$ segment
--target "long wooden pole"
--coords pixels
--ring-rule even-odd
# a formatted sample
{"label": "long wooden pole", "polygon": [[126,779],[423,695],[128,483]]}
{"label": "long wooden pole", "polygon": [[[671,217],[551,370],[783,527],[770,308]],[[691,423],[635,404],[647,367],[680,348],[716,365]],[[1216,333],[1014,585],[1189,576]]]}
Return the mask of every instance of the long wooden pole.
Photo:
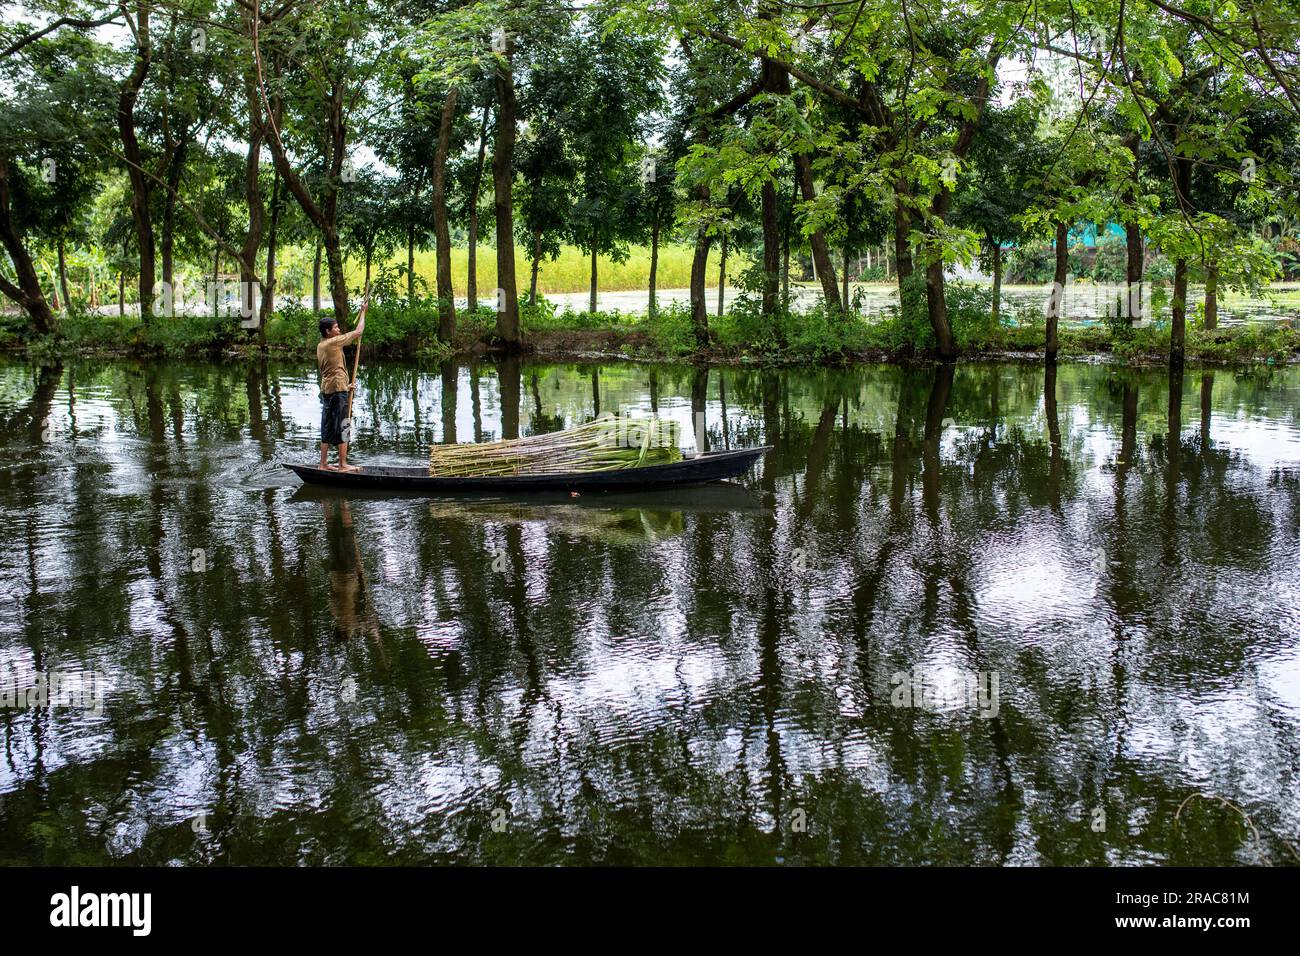
{"label": "long wooden pole", "polygon": [[[353,430],[351,422],[353,399],[355,395],[361,343],[361,336],[359,335],[356,342],[351,379],[353,386],[348,393],[348,401],[347,418],[349,429],[348,439],[350,444]],[[358,322],[364,316],[368,308],[369,285],[367,285],[362,305],[359,312]]]}

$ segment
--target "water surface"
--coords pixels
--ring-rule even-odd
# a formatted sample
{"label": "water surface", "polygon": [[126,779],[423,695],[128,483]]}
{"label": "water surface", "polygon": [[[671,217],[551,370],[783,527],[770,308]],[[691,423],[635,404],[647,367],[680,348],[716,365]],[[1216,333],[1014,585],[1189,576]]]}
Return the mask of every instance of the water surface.
{"label": "water surface", "polygon": [[431,441],[480,441],[578,424],[599,412],[653,411],[681,419],[688,447],[776,446],[760,468],[737,486],[602,498],[441,499],[311,492],[277,464],[315,456],[315,368],[304,364],[140,364],[83,361],[54,368],[0,364],[0,573],[9,586],[0,611],[0,693],[61,674],[102,689],[97,706],[25,706],[25,695],[0,708],[0,863],[454,863],[1293,864],[1300,862],[1300,436],[1297,369],[1173,374],[1102,366],[963,365],[954,372],[877,367],[799,372],[586,365],[366,366],[357,400],[358,460],[380,463],[418,459]]}

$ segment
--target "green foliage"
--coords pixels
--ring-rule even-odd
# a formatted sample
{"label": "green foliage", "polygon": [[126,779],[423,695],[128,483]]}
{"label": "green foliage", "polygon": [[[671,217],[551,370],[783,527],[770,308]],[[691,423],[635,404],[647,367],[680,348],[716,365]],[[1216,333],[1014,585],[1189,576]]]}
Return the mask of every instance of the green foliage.
{"label": "green foliage", "polygon": [[[1007,248],[1006,281],[1049,283],[1055,263],[1050,236],[1058,223],[1135,224],[1155,254],[1145,280],[1167,281],[1179,256],[1197,283],[1213,268],[1223,291],[1249,289],[1298,269],[1300,120],[1275,71],[1292,62],[1300,27],[1275,0],[1257,0],[1249,21],[1194,7],[1046,0],[1031,11],[990,1],[745,6],[719,0],[607,1],[579,6],[520,0],[391,7],[368,0],[325,0],[264,15],[258,41],[267,95],[280,110],[274,134],[262,140],[262,169],[246,169],[249,130],[261,126],[246,7],[213,0],[180,0],[119,10],[123,29],[40,28],[69,13],[66,2],[33,0],[1,32],[16,48],[0,68],[9,96],[0,107],[0,140],[11,218],[0,274],[60,298],[62,252],[72,299],[101,305],[124,279],[127,301],[138,304],[147,204],[160,268],[165,235],[177,277],[241,271],[232,254],[259,219],[259,203],[276,207],[280,293],[302,296],[317,241],[341,231],[348,290],[372,277],[371,345],[394,352],[426,349],[433,316],[430,206],[443,105],[449,106],[447,200],[453,215],[452,286],[464,296],[469,217],[484,240],[497,211],[490,179],[508,76],[518,105],[510,193],[520,263],[538,260],[537,289],[550,293],[586,290],[594,247],[601,290],[646,288],[650,229],[658,239],[658,287],[684,289],[699,228],[728,249],[727,271],[747,293],[711,325],[720,347],[743,355],[821,361],[867,349],[912,356],[934,349],[921,271],[905,285],[897,311],[865,320],[819,308],[763,315],[757,294],[774,280],[757,266],[776,237],[800,273],[815,232],[841,257],[899,240],[913,247],[918,268]],[[144,331],[130,319],[78,316],[73,308],[51,345],[217,351],[258,342],[230,320],[182,315]],[[630,333],[676,355],[694,348],[685,308],[666,308],[654,319],[560,309],[543,300],[523,308],[524,330]],[[1034,322],[989,329],[987,293],[952,282],[947,301],[958,346],[971,352],[1035,334]],[[147,60],[134,113],[147,186],[129,183],[117,118],[124,79]],[[1107,235],[1096,249],[1071,248],[1069,270],[1077,280],[1123,281],[1125,242]],[[273,318],[265,339],[275,347],[307,348],[315,341],[314,315],[289,306]],[[458,314],[460,341],[486,337],[496,314],[480,306]],[[477,250],[480,294],[498,285],[492,242]],[[1049,36],[1056,62],[1016,80],[996,63],[1037,63]],[[47,311],[8,282],[8,296],[44,327]],[[1113,345],[1140,353],[1147,338],[1115,327]],[[270,152],[283,144],[293,176],[271,170]],[[190,24],[210,24],[207,49],[191,47]]]}
{"label": "green foliage", "polygon": [[898,349],[911,349],[928,350],[934,347],[936,341],[928,315],[924,274],[918,270],[907,278],[900,287],[900,304],[897,327],[892,337]]}
{"label": "green foliage", "polygon": [[[832,363],[861,358],[923,359],[934,347],[934,338],[923,312],[908,321],[897,307],[869,319],[816,305],[808,310],[780,311],[766,320],[751,297],[740,296],[726,315],[709,317],[716,343],[711,357],[770,363]],[[257,341],[232,318],[192,315],[156,319],[146,333],[136,316],[73,311],[62,320],[56,335],[25,339],[22,320],[12,315],[0,322],[0,346],[23,345],[31,358],[50,357],[69,352],[159,351],[169,355],[202,354],[253,347]],[[617,348],[645,358],[682,357],[697,354],[689,305],[680,302],[662,306],[653,318],[610,311],[593,314],[556,307],[543,297],[536,305],[524,305],[520,312],[528,334],[564,333],[598,335],[602,349]],[[370,306],[364,343],[373,354],[414,357],[436,362],[493,335],[496,315],[489,306],[460,316],[458,343],[450,347],[436,341],[437,303],[426,297],[409,306],[401,299]],[[1042,316],[1021,316],[993,331],[990,327],[991,290],[955,280],[947,287],[949,316],[960,352],[965,355],[1042,352],[1044,331]],[[1213,330],[1188,329],[1187,356],[1190,361],[1242,364],[1278,364],[1295,360],[1300,353],[1300,337],[1286,325],[1259,323]],[[1060,329],[1062,356],[1108,354],[1125,363],[1144,364],[1163,361],[1170,345],[1168,324],[1132,328],[1123,323],[1094,323]],[[288,304],[276,311],[266,329],[266,343],[274,350],[311,355],[319,339],[317,314],[300,305]]]}
{"label": "green foliage", "polygon": [[121,316],[115,311],[104,314],[94,313],[78,309],[62,317],[57,330],[57,339],[63,345],[71,349],[122,349],[135,342],[140,330],[139,316],[129,314]]}
{"label": "green foliage", "polygon": [[525,331],[537,332],[559,330],[587,330],[628,327],[636,323],[638,318],[625,315],[617,310],[591,312],[575,310],[567,305],[562,309],[557,309],[556,305],[545,297],[539,295],[537,303],[522,302],[520,307],[522,324]]}
{"label": "green foliage", "polygon": [[[890,309],[874,321],[861,324],[845,342],[848,348],[863,348],[899,357],[925,354],[934,349],[936,342],[926,309],[924,276],[916,272],[904,284],[902,292],[904,307]],[[989,288],[955,280],[944,283],[950,323],[957,346],[964,351],[980,351],[991,346],[989,327],[993,294]]]}
{"label": "green foliage", "polygon": [[[838,360],[872,347],[871,326],[854,313],[830,308],[820,301],[809,309],[800,311],[780,308],[770,318],[762,315],[759,301],[749,295],[741,295],[729,312],[713,320],[719,344],[723,349],[782,362],[822,362]],[[689,334],[689,312],[686,313],[683,332],[684,337]]]}
{"label": "green foliage", "polygon": [[668,356],[679,356],[691,354],[696,348],[693,322],[689,305],[685,303],[676,302],[665,306],[660,306],[654,316],[647,318],[645,325],[656,350]]}
{"label": "green foliage", "polygon": [[230,344],[242,335],[237,319],[226,317],[216,317],[206,314],[185,314],[167,318],[155,316],[142,338],[142,346],[159,350],[170,355],[181,355],[187,352],[203,352],[210,353]]}
{"label": "green foliage", "polygon": [[1026,242],[1008,251],[1005,256],[1004,267],[1004,281],[1019,284],[1033,284],[1050,283],[1054,276],[1054,252],[1052,243],[1038,239]]}
{"label": "green foliage", "polygon": [[991,288],[962,281],[948,281],[945,290],[949,319],[958,349],[967,350],[989,342],[993,296]]}
{"label": "green foliage", "polygon": [[555,327],[556,309],[554,304],[542,295],[538,295],[536,301],[523,300],[520,304],[521,325],[527,332]]}
{"label": "green foliage", "polygon": [[854,313],[827,307],[824,303],[819,302],[810,309],[802,313],[782,312],[784,348],[783,357],[800,361],[822,362],[838,358],[843,358],[869,347],[868,325]]}
{"label": "green foliage", "polygon": [[[438,313],[436,299],[424,298],[410,306],[399,297],[371,304],[367,313],[364,339],[365,347],[382,354],[415,354],[437,336]],[[279,309],[267,325],[266,335],[268,344],[300,351],[314,349],[319,339],[318,321],[320,317],[332,317],[332,311],[313,312],[308,308],[293,303]]]}
{"label": "green foliage", "polygon": [[290,303],[279,308],[267,324],[266,333],[268,344],[291,349],[304,351],[310,348],[314,348],[320,337],[317,323],[320,317],[333,314],[323,311],[317,314],[307,307],[294,303]]}
{"label": "green foliage", "polygon": [[1193,329],[1188,332],[1188,353],[1194,358],[1207,361],[1241,363],[1279,364],[1294,360],[1300,350],[1300,338],[1293,329],[1287,326],[1270,324],[1252,324],[1243,327],[1211,331]]}
{"label": "green foliage", "polygon": [[788,315],[783,309],[770,319],[761,313],[761,302],[748,289],[754,285],[756,275],[761,276],[761,263],[740,276],[741,291],[725,316],[712,320],[720,341],[759,354],[775,354],[781,351],[783,344],[783,332],[788,323]]}

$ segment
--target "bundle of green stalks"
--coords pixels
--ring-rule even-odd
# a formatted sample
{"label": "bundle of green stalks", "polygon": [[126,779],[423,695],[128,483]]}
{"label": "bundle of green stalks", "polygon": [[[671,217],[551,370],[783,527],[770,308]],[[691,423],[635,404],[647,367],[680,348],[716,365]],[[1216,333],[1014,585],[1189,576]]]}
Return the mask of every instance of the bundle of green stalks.
{"label": "bundle of green stalks", "polygon": [[473,444],[437,445],[430,450],[430,475],[440,477],[484,477],[604,472],[681,461],[682,455],[678,445],[679,427],[674,421],[654,417],[638,418],[603,416],[585,425],[561,431],[519,439]]}

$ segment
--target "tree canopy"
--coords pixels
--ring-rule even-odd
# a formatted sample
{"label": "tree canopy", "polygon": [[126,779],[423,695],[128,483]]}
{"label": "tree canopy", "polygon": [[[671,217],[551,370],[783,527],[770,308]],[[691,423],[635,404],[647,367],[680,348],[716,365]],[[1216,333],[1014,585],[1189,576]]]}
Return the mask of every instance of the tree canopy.
{"label": "tree canopy", "polygon": [[[167,312],[182,271],[237,269],[251,327],[264,323],[275,303],[277,242],[313,245],[336,317],[346,323],[352,305],[345,261],[364,263],[365,280],[402,247],[407,301],[420,297],[415,250],[435,248],[439,338],[455,335],[457,312],[449,270],[452,245],[493,241],[497,247],[496,334],[500,348],[521,346],[514,244],[528,258],[526,307],[536,306],[538,269],[567,243],[590,257],[590,309],[596,311],[600,256],[619,262],[633,243],[651,246],[650,309],[655,309],[655,262],[663,242],[692,246],[691,315],[697,343],[710,341],[703,291],[711,254],[743,250],[752,266],[741,282],[761,324],[780,336],[792,269],[820,280],[821,309],[851,311],[848,281],[864,249],[881,249],[905,310],[928,328],[941,359],[957,354],[947,288],[952,267],[981,261],[1000,283],[1004,250],[1035,241],[1054,245],[1056,285],[1065,278],[1069,240],[1082,227],[1125,235],[1129,295],[1121,319],[1143,320],[1148,253],[1155,248],[1172,263],[1171,357],[1180,361],[1190,281],[1206,284],[1205,324],[1213,327],[1217,290],[1266,283],[1294,263],[1300,138],[1300,18],[1287,0],[957,0],[658,0],[606,0],[569,7],[531,0],[378,3],[373,0],[135,0],[37,0],[9,7],[0,36],[7,96],[0,106],[0,291],[29,317],[34,334],[55,332],[60,311],[88,305],[66,262],[112,261],[123,299],[129,277],[143,323]],[[1048,295],[1047,358],[1055,356],[1053,301]],[[481,308],[472,255],[467,310]]]}

